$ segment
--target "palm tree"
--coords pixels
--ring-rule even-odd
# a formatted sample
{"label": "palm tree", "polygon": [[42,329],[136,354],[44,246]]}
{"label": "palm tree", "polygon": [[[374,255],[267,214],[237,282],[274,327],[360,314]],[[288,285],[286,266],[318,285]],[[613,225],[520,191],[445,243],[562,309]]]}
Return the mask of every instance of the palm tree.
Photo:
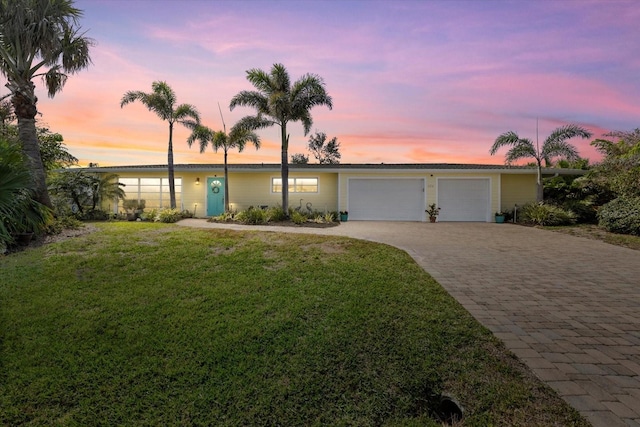
{"label": "palm tree", "polygon": [[283,64],[274,64],[269,74],[261,69],[252,69],[247,71],[247,78],[257,90],[253,91],[242,91],[233,97],[230,103],[231,111],[237,106],[247,106],[255,108],[257,114],[253,116],[246,116],[237,123],[241,126],[253,130],[278,125],[281,130],[281,168],[282,190],[282,208],[288,213],[288,150],[289,136],[287,132],[287,123],[299,121],[303,124],[305,137],[309,132],[313,123],[310,113],[311,108],[318,105],[325,105],[332,109],[332,99],[326,91],[323,79],[317,75],[306,74],[291,85],[289,74]]}
{"label": "palm tree", "polygon": [[578,151],[574,146],[567,142],[567,140],[575,137],[588,138],[592,136],[591,132],[577,125],[570,124],[555,129],[545,140],[540,148],[537,139],[535,146],[531,139],[524,138],[520,138],[517,133],[513,131],[509,131],[502,134],[496,139],[490,150],[490,154],[493,155],[503,146],[511,146],[512,148],[507,151],[505,159],[506,163],[510,164],[519,159],[532,157],[536,160],[537,170],[537,199],[539,202],[543,201],[542,168],[542,162],[545,161],[545,165],[549,165],[554,157],[562,157],[570,161],[575,161],[579,159]]}
{"label": "palm tree", "polygon": [[173,144],[172,140],[174,124],[180,123],[193,131],[200,122],[199,113],[193,105],[189,104],[181,104],[176,106],[176,97],[175,93],[169,85],[163,81],[156,81],[152,83],[152,93],[147,93],[140,91],[128,91],[123,97],[121,101],[121,108],[128,104],[137,100],[147,107],[150,111],[154,112],[163,120],[169,122],[168,161],[168,174],[170,194],[170,202],[172,210],[176,208],[173,155]]}
{"label": "palm tree", "polygon": [[190,147],[196,139],[200,141],[200,152],[203,153],[210,142],[215,153],[222,148],[224,155],[224,176],[225,180],[224,196],[225,212],[229,212],[228,164],[227,160],[228,156],[228,151],[233,148],[237,148],[238,152],[242,152],[249,141],[255,146],[256,150],[260,148],[260,139],[256,133],[246,128],[240,126],[236,124],[231,129],[228,135],[226,132],[226,125],[223,131],[214,131],[206,126],[198,125],[187,141]]}
{"label": "palm tree", "polygon": [[41,203],[50,207],[51,203],[47,190],[45,173],[39,152],[35,121],[37,112],[34,77],[42,77],[50,98],[63,89],[69,75],[88,67],[91,62],[88,48],[94,43],[81,32],[77,22],[83,13],[73,6],[72,0],[0,0],[0,71],[8,79],[6,86],[10,91],[11,101],[18,119],[19,135],[23,151],[29,160],[34,180],[35,198]]}

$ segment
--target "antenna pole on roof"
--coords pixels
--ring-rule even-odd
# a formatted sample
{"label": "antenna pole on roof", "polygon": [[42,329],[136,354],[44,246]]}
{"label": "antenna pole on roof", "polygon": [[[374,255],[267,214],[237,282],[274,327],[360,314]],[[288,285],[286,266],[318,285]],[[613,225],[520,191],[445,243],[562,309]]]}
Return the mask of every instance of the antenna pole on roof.
{"label": "antenna pole on roof", "polygon": [[221,109],[219,102],[218,103],[219,110],[220,112],[221,118],[223,125],[223,130],[226,135],[226,124],[225,124]]}
{"label": "antenna pole on roof", "polygon": [[539,144],[538,129],[538,117],[536,117],[536,147],[537,153],[539,156],[540,152]]}

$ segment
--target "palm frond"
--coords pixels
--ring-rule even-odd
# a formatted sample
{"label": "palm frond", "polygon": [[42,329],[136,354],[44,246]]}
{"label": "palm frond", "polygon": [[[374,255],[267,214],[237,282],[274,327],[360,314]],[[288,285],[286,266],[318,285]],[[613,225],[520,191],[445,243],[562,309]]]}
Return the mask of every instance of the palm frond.
{"label": "palm frond", "polygon": [[199,141],[200,145],[200,153],[204,153],[208,143],[212,141],[214,133],[214,131],[208,127],[203,125],[196,125],[193,129],[187,140],[188,145],[190,148],[195,141]]}
{"label": "palm frond", "polygon": [[190,129],[194,129],[194,122],[196,126],[200,121],[200,116],[198,111],[194,105],[188,104],[181,104],[175,108],[173,115],[174,120],[184,125]]}
{"label": "palm frond", "polygon": [[267,97],[263,94],[259,92],[253,91],[241,91],[233,97],[231,101],[229,107],[231,111],[237,106],[246,106],[255,108],[259,112],[264,114],[268,113],[268,101]]}
{"label": "palm frond", "polygon": [[255,116],[246,116],[241,119],[234,125],[252,131],[259,129],[266,128],[280,123],[272,119],[265,118],[260,115]]}
{"label": "palm frond", "polygon": [[246,72],[247,76],[247,80],[259,91],[265,93],[270,93],[273,89],[270,75],[264,71],[260,69],[251,69]]}
{"label": "palm frond", "polygon": [[505,156],[505,161],[507,164],[511,164],[519,160],[532,157],[538,161],[539,159],[537,153],[533,144],[530,140],[526,139],[521,139],[519,144],[515,145],[509,150],[507,152]]}
{"label": "palm frond", "polygon": [[546,139],[544,145],[556,142],[561,142],[575,137],[588,138],[592,137],[592,133],[584,128],[577,125],[571,124],[570,124],[556,128]]}
{"label": "palm frond", "polygon": [[490,149],[490,154],[495,155],[500,148],[506,146],[514,146],[518,144],[520,140],[518,134],[513,131],[507,131],[499,136],[494,142],[494,143]]}
{"label": "palm frond", "polygon": [[283,64],[277,63],[272,66],[270,73],[270,79],[271,87],[272,91],[290,92],[291,88],[290,78],[288,73],[286,69]]}

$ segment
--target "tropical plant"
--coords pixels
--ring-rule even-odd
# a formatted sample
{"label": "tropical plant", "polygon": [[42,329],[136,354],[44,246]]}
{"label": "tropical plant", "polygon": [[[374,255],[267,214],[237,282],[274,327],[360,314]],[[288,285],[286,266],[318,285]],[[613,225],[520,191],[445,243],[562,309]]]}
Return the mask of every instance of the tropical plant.
{"label": "tropical plant", "polygon": [[65,168],[74,165],[78,163],[78,159],[68,152],[63,142],[63,137],[61,134],[51,132],[48,128],[42,127],[37,127],[37,132],[41,157],[44,168],[47,173],[55,170]]}
{"label": "tropical plant", "polygon": [[155,222],[170,223],[174,223],[182,219],[181,212],[177,209],[170,208],[160,209],[155,218]]}
{"label": "tropical plant", "polygon": [[428,209],[425,210],[425,211],[429,217],[429,218],[433,218],[439,215],[441,208],[439,207],[437,207],[436,203],[431,203],[433,204],[428,205]]}
{"label": "tropical plant", "polygon": [[237,148],[238,152],[242,152],[248,142],[252,143],[257,151],[260,147],[260,140],[257,134],[251,130],[237,124],[233,126],[228,135],[226,132],[226,126],[223,122],[223,131],[215,131],[203,125],[198,125],[189,137],[187,141],[189,148],[197,139],[200,143],[200,153],[204,152],[209,142],[216,153],[219,149],[223,149],[224,159],[224,204],[225,212],[229,212],[229,190],[228,167],[228,151],[233,148]]}
{"label": "tropical plant", "polygon": [[51,217],[49,209],[35,200],[31,189],[32,185],[32,177],[20,149],[4,140],[0,140],[0,248],[4,249],[14,241],[14,236],[19,233],[39,233],[43,231]]}
{"label": "tropical plant", "polygon": [[495,155],[500,148],[506,146],[512,146],[507,152],[505,160],[507,164],[511,164],[516,161],[525,158],[534,158],[536,162],[537,172],[537,202],[543,201],[542,165],[543,161],[549,166],[553,158],[562,157],[570,161],[576,161],[579,157],[576,148],[566,141],[575,137],[590,138],[592,134],[587,130],[577,125],[569,124],[556,129],[546,138],[541,148],[536,140],[535,146],[532,140],[525,138],[521,138],[515,131],[509,131],[502,134],[496,139],[490,150],[490,155]]}
{"label": "tropical plant", "polygon": [[257,90],[253,91],[241,91],[233,97],[230,103],[231,110],[238,106],[246,106],[254,108],[256,112],[256,116],[247,116],[240,120],[239,126],[253,130],[278,125],[281,131],[281,165],[282,193],[282,207],[286,213],[289,207],[288,188],[288,155],[289,135],[286,130],[289,122],[300,121],[303,125],[305,137],[309,132],[313,123],[310,111],[314,106],[325,105],[332,109],[332,99],[327,93],[323,79],[315,74],[306,74],[292,84],[286,68],[281,64],[276,63],[269,73],[259,69],[252,69],[247,71],[247,78]]}
{"label": "tropical plant", "polygon": [[519,211],[518,221],[527,224],[534,225],[553,226],[574,224],[576,221],[576,216],[573,212],[554,205],[539,202],[524,205]]}
{"label": "tropical plant", "polygon": [[616,233],[637,235],[640,236],[640,197],[627,197],[623,196],[611,201],[600,208],[598,212],[599,225],[603,227],[608,231]]}
{"label": "tropical plant", "polygon": [[87,211],[94,211],[98,210],[102,207],[103,201],[114,200],[117,204],[117,200],[124,200],[125,193],[122,187],[124,185],[118,182],[118,175],[113,173],[95,174],[88,173],[81,169],[75,170],[71,169],[53,175],[51,179],[50,189],[56,203],[54,203],[59,214],[66,214],[65,206],[75,206],[79,218],[84,218]]}
{"label": "tropical plant", "polygon": [[291,155],[291,163],[294,164],[308,164],[309,162],[309,156],[307,156],[302,153],[296,153]]}
{"label": "tropical plant", "polygon": [[316,131],[316,133],[310,137],[308,145],[309,150],[318,161],[321,164],[339,164],[341,156],[341,153],[339,152],[340,144],[335,137],[328,141],[326,133]]}
{"label": "tropical plant", "polygon": [[630,132],[615,131],[605,135],[617,139],[617,141],[598,139],[590,143],[600,152],[604,155],[603,160],[590,171],[588,178],[601,187],[609,189],[615,196],[628,197],[640,197],[640,128]]}
{"label": "tropical plant", "polygon": [[69,75],[88,67],[90,61],[89,49],[94,42],[83,34],[77,23],[83,12],[74,7],[72,0],[0,0],[0,70],[7,79],[6,87],[10,90],[11,100],[18,120],[19,136],[23,151],[29,160],[34,182],[35,199],[46,206],[52,206],[46,183],[46,177],[39,148],[35,122],[37,112],[34,78],[41,76],[51,98],[63,89]]}
{"label": "tropical plant", "polygon": [[152,93],[147,93],[140,91],[127,91],[121,100],[121,108],[130,103],[135,101],[139,101],[151,111],[157,114],[163,121],[167,121],[169,125],[168,156],[168,174],[170,197],[170,208],[175,209],[176,205],[173,152],[173,131],[175,123],[179,123],[193,131],[200,122],[200,117],[198,112],[194,106],[190,104],[182,104],[176,105],[176,95],[172,88],[164,81],[156,81],[152,83]]}

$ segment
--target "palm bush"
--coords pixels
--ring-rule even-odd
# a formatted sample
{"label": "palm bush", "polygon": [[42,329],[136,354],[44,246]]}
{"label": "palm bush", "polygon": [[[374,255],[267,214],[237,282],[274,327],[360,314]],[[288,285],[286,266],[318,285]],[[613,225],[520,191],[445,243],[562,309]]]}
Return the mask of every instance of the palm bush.
{"label": "palm bush", "polygon": [[620,197],[602,206],[598,212],[599,225],[603,227],[608,231],[623,234],[627,234],[640,235],[640,197]]}
{"label": "palm bush", "polygon": [[519,222],[532,225],[536,225],[553,226],[574,224],[576,221],[576,216],[573,212],[551,204],[540,203],[526,204],[519,212],[518,218]]}
{"label": "palm bush", "polygon": [[43,205],[34,200],[33,183],[30,172],[18,147],[6,141],[0,141],[0,247],[5,248],[13,243],[15,235],[21,233],[41,233],[45,230],[47,222],[51,219],[50,210]]}

